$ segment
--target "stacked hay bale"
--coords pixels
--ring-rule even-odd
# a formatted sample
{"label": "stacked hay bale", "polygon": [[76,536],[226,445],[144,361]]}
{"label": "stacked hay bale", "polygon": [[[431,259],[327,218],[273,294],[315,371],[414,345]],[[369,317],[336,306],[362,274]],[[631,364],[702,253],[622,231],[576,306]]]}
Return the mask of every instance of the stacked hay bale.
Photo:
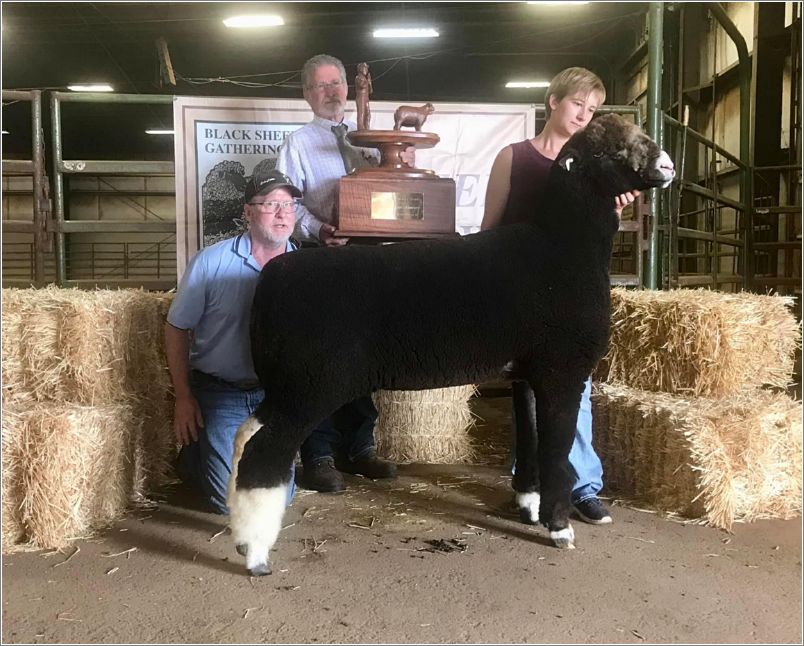
{"label": "stacked hay bale", "polygon": [[473,461],[474,451],[470,440],[469,431],[474,423],[468,400],[476,393],[473,385],[418,391],[379,391],[374,394],[374,400],[378,413],[378,419],[375,429],[375,441],[378,454],[397,463],[420,463],[443,464],[467,463]]}
{"label": "stacked hay bale", "polygon": [[764,518],[787,518],[801,512],[802,478],[802,427],[800,402],[767,388],[784,389],[789,385],[800,340],[798,324],[790,311],[791,298],[746,293],[728,294],[705,290],[639,291],[612,290],[612,332],[609,352],[597,369],[594,396],[594,443],[604,465],[606,488],[635,501],[728,529],[733,522]]}
{"label": "stacked hay bale", "polygon": [[101,290],[92,292],[51,287],[44,289],[3,289],[2,425],[3,551],[9,551],[14,544],[26,541],[37,547],[61,548],[73,537],[84,535],[120,517],[130,502],[143,502],[148,491],[166,482],[175,448],[171,426],[173,407],[163,345],[163,326],[171,296],[136,290]]}

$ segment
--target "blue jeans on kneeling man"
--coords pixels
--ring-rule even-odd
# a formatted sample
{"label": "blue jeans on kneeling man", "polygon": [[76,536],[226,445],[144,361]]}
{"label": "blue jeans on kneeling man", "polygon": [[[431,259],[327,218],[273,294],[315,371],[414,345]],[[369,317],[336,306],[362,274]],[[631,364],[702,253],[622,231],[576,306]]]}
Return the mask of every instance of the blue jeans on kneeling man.
{"label": "blue jeans on kneeling man", "polygon": [[[187,484],[199,490],[216,513],[228,514],[226,503],[227,488],[232,469],[235,436],[239,427],[248,416],[253,414],[265,396],[261,388],[242,390],[233,385],[194,371],[191,374],[191,389],[200,407],[205,426],[199,429],[198,441],[182,447],[177,462],[177,470],[180,478]],[[295,492],[294,465],[291,465],[286,504],[290,504]]]}

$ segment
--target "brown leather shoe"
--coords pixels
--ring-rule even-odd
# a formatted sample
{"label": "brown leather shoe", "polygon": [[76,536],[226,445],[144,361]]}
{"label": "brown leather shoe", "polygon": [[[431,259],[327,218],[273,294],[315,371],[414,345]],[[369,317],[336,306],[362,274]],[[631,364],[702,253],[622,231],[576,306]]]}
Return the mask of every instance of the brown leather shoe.
{"label": "brown leather shoe", "polygon": [[353,461],[349,460],[338,464],[339,471],[352,474],[361,475],[373,479],[378,479],[395,478],[397,475],[397,466],[392,462],[379,457],[372,451]]}
{"label": "brown leather shoe", "polygon": [[304,466],[302,476],[300,483],[302,487],[320,492],[331,493],[343,491],[345,487],[344,479],[340,472],[336,469],[332,458],[325,458],[310,466]]}

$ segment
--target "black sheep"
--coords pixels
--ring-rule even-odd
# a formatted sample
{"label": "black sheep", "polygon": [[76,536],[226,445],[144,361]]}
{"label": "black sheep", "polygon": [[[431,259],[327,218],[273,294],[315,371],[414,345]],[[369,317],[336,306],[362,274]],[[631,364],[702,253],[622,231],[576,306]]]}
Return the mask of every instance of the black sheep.
{"label": "black sheep", "polygon": [[516,389],[518,469],[514,484],[526,520],[534,521],[535,509],[557,547],[574,547],[574,533],[568,520],[572,479],[568,458],[584,383],[607,348],[610,320],[609,264],[613,237],[619,226],[613,197],[629,190],[668,186],[674,174],[669,157],[636,126],[613,114],[595,119],[567,142],[551,171],[546,195],[534,223],[499,228],[453,240],[413,241],[393,245],[311,249],[278,256],[264,267],[255,295],[251,324],[252,350],[256,371],[267,397],[238,431],[228,502],[233,539],[251,574],[270,574],[268,553],[278,536],[291,464],[299,447],[315,425],[345,403],[375,390],[420,390],[491,381],[502,376],[526,384]]}

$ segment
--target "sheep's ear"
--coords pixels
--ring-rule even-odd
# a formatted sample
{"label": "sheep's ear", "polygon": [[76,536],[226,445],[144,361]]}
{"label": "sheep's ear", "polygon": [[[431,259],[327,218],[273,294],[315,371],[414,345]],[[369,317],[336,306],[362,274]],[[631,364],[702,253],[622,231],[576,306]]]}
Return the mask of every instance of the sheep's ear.
{"label": "sheep's ear", "polygon": [[560,158],[558,161],[559,166],[563,168],[564,170],[569,172],[572,164],[575,160],[573,154],[569,154]]}

